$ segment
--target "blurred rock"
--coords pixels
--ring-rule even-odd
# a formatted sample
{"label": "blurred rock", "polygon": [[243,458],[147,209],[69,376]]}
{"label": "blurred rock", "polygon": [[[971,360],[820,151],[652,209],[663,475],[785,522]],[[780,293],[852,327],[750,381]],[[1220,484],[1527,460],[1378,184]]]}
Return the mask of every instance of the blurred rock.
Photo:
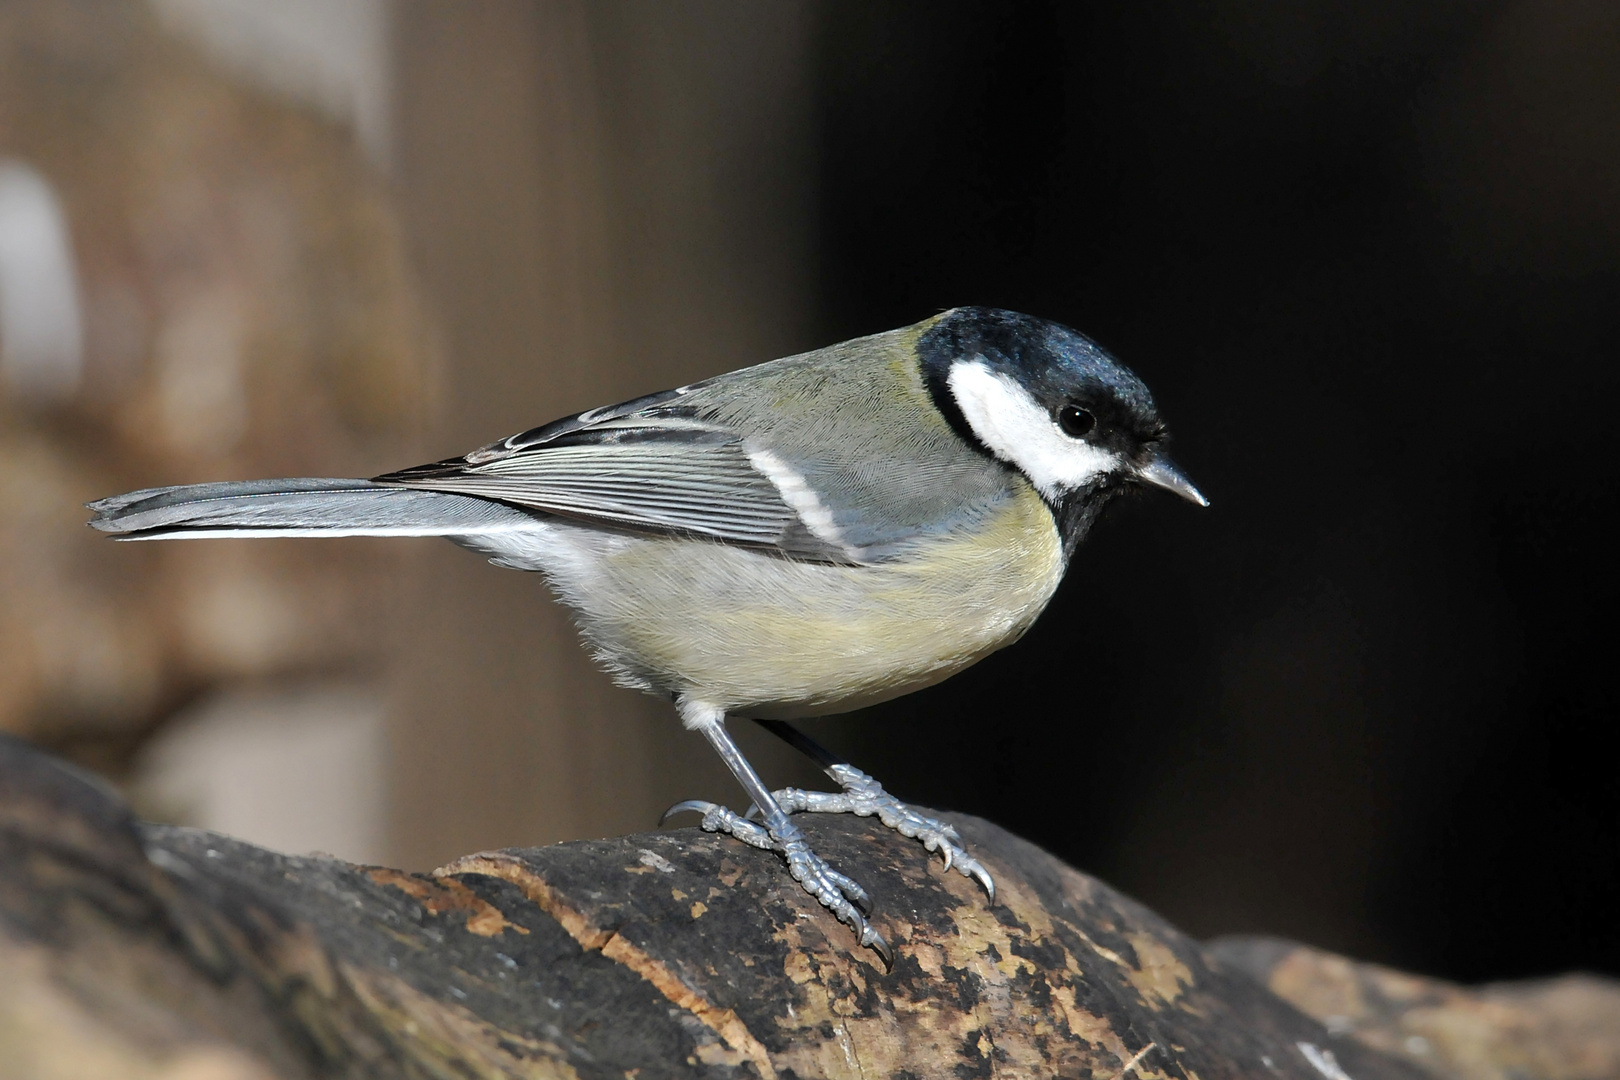
{"label": "blurred rock", "polygon": [[322,852],[356,862],[376,863],[384,860],[384,764],[387,758],[383,704],[376,689],[356,680],[255,686],[216,692],[182,710],[140,749],[129,786],[135,807],[146,818],[181,824],[205,823],[210,829],[274,850],[298,853]]}
{"label": "blurred rock", "polygon": [[1445,1080],[1517,1080],[1528,1077],[1556,1077],[1562,1080],[1603,1080],[1620,1075],[1620,985],[1611,979],[1575,974],[1546,979],[1468,987],[1353,960],[1301,944],[1273,938],[1234,936],[1213,941],[1207,949],[1219,962],[1255,976],[1268,989],[1330,1030]]}
{"label": "blurred rock", "polygon": [[183,702],[229,680],[348,669],[375,656],[387,585],[413,547],[365,542],[117,546],[83,528],[85,500],[141,486],[285,474],[372,474],[409,459],[435,396],[431,358],[387,189],[348,131],[313,109],[240,84],[162,27],[144,4],[100,0],[25,0],[0,6],[0,159],[41,179],[65,216],[83,334],[79,376],[65,395],[25,394],[0,381],[0,729],[22,734],[117,774],[145,734]]}

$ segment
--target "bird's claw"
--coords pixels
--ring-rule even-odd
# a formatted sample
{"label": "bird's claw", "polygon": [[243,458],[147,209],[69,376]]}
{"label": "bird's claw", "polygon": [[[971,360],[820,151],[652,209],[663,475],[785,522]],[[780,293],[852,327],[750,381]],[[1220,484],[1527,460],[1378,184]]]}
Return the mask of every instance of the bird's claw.
{"label": "bird's claw", "polygon": [[855,932],[862,946],[872,948],[892,970],[894,953],[888,942],[866,921],[872,907],[869,895],[852,879],[834,870],[810,848],[802,833],[785,815],[795,813],[850,813],[860,816],[876,816],[887,827],[921,842],[927,851],[940,854],[945,867],[980,883],[993,903],[995,896],[994,880],[986,868],[964,849],[959,832],[952,825],[918,813],[886,792],[875,779],[844,762],[828,766],[826,771],[844,789],[839,793],[812,792],[791,788],[772,793],[783,814],[772,812],[769,821],[756,803],[740,815],[718,804],[692,799],[672,806],[664,818],[686,811],[700,813],[705,831],[725,833],[754,847],[779,853],[786,859],[791,876],[822,905]]}
{"label": "bird's claw", "polygon": [[685,800],[675,804],[665,811],[658,821],[661,826],[671,818],[681,813],[690,812],[704,814],[716,804],[701,800]]}
{"label": "bird's claw", "polygon": [[865,917],[872,910],[869,894],[853,879],[835,870],[810,848],[798,827],[785,820],[775,829],[770,829],[721,805],[700,800],[688,800],[677,804],[664,814],[664,820],[681,811],[702,813],[701,827],[706,831],[726,834],[752,846],[781,854],[786,859],[790,875],[823,906],[854,931],[861,945],[872,949],[883,959],[886,968],[892,969],[895,954],[886,939],[868,923]]}
{"label": "bird's claw", "polygon": [[[835,871],[809,847],[799,829],[790,823],[785,823],[772,833],[781,845],[781,851],[787,860],[790,874],[825,907],[855,932],[861,944],[874,950],[884,959],[886,967],[892,967],[893,952],[886,940],[865,919],[861,909],[869,909],[869,899],[865,891],[846,876]],[[845,892],[852,885],[852,892]]]}
{"label": "bird's claw", "polygon": [[877,816],[884,825],[908,837],[919,840],[930,853],[940,853],[946,870],[953,870],[979,882],[993,903],[995,896],[994,881],[988,870],[964,849],[959,832],[949,824],[920,814],[885,791],[875,779],[850,765],[841,763],[828,766],[826,772],[844,788],[841,793],[812,792],[794,788],[782,789],[772,795],[786,813],[850,813],[860,816]]}
{"label": "bird's claw", "polygon": [[868,925],[862,929],[860,941],[861,945],[872,949],[883,961],[886,972],[892,972],[895,961],[895,954],[892,947],[883,936]]}
{"label": "bird's claw", "polygon": [[763,826],[738,815],[723,805],[701,800],[687,800],[675,805],[665,812],[661,821],[667,821],[670,817],[682,812],[696,812],[702,814],[700,826],[704,831],[723,833],[750,845],[768,851],[781,852],[780,846]]}
{"label": "bird's claw", "polygon": [[872,904],[869,894],[853,879],[827,867],[826,872],[835,883],[841,892],[865,915],[870,915],[872,908]]}

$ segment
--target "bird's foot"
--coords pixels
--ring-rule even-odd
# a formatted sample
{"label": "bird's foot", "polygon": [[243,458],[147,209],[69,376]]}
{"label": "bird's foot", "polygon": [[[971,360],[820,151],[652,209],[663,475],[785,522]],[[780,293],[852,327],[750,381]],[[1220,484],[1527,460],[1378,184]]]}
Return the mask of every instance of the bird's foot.
{"label": "bird's foot", "polygon": [[994,881],[988,870],[963,848],[957,830],[947,823],[920,814],[888,793],[873,777],[846,763],[827,765],[826,771],[844,790],[840,793],[813,792],[791,787],[773,792],[773,797],[786,813],[849,813],[864,817],[876,815],[884,825],[908,837],[918,839],[929,852],[941,854],[947,870],[954,868],[963,875],[978,881],[993,902],[995,895]]}
{"label": "bird's foot", "polygon": [[863,913],[870,911],[870,898],[864,889],[852,879],[834,870],[810,848],[800,829],[784,817],[774,829],[746,818],[721,805],[697,800],[678,803],[666,813],[665,818],[680,812],[691,811],[702,813],[701,827],[706,831],[726,834],[757,848],[779,853],[786,859],[790,875],[823,906],[855,932],[861,945],[872,948],[890,969],[893,965],[894,953],[886,939],[866,921]]}

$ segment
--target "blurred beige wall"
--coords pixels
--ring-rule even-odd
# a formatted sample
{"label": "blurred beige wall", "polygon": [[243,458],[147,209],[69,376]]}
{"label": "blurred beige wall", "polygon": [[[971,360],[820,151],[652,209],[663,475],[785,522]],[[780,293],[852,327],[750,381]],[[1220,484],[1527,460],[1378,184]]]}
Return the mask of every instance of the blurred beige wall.
{"label": "blurred beige wall", "polygon": [[219,479],[318,473],[368,475],[415,454],[436,392],[432,356],[389,187],[359,152],[353,129],[324,110],[241,79],[233,66],[197,47],[140,0],[12,0],[0,6],[0,730],[29,738],[122,781],[133,778],[152,739],[188,709],[251,690],[259,705],[294,686],[356,685],[384,666],[377,646],[399,578],[408,575],[411,547],[363,541],[114,544],[85,527],[84,501],[139,487]]}
{"label": "blurred beige wall", "polygon": [[[700,739],[681,731],[668,704],[615,688],[592,666],[539,577],[496,569],[443,541],[235,541],[117,546],[84,528],[82,501],[141,486],[277,475],[363,475],[460,452],[555,417],[813,346],[813,173],[807,9],[799,4],[361,0],[259,4],[238,0],[17,0],[0,6],[0,647],[0,724],[131,785],[141,811],[280,846],[427,867],[469,850],[649,828],[666,805],[693,795],[738,802],[740,793]],[[748,726],[738,734],[772,782],[806,784],[817,774]]]}
{"label": "blurred beige wall", "polygon": [[[672,4],[404,0],[395,8],[395,171],[413,259],[438,318],[447,400],[430,454],[449,456],[559,416],[814,346],[809,19],[804,5],[715,2]],[[425,553],[408,614],[397,625],[399,666],[391,700],[390,857],[405,866],[430,866],[470,849],[648,829],[669,803],[697,795],[736,802],[739,792],[700,740],[680,729],[668,704],[612,687],[580,649],[568,620],[536,576],[496,570],[443,543]],[[751,730],[741,732],[771,782],[809,783],[815,774]]]}

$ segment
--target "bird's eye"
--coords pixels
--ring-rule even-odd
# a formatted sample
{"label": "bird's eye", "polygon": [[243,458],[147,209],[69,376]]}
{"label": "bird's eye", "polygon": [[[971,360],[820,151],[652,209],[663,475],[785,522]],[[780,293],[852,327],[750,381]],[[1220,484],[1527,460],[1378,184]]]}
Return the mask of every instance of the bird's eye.
{"label": "bird's eye", "polygon": [[1057,421],[1063,432],[1073,438],[1081,438],[1092,431],[1096,422],[1094,414],[1074,404],[1068,404],[1058,410]]}

